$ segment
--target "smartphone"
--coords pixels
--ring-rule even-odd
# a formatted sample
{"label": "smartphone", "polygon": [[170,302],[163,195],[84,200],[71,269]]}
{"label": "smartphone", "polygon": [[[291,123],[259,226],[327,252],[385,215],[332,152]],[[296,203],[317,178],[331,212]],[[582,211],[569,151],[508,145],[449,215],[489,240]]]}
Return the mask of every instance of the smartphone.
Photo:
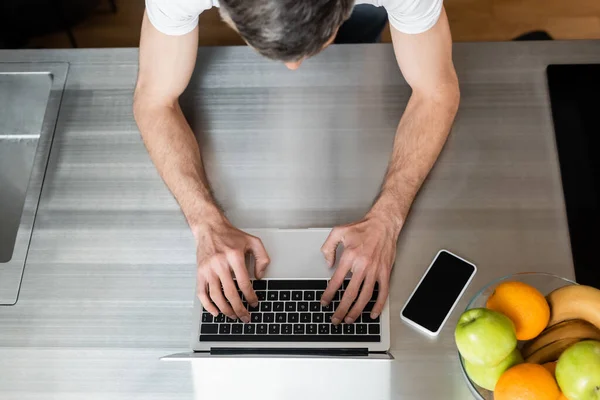
{"label": "smartphone", "polygon": [[476,265],[446,250],[440,250],[414,290],[400,313],[401,319],[421,331],[431,336],[437,336],[460,298],[476,273]]}

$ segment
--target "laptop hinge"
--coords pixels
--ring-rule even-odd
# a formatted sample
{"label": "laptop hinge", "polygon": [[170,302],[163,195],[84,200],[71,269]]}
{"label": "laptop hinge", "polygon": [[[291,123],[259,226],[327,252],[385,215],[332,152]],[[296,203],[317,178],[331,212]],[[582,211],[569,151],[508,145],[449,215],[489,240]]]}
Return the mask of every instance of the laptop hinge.
{"label": "laptop hinge", "polygon": [[217,347],[211,347],[210,352],[211,355],[287,355],[310,356],[338,357],[343,356],[368,356],[369,354],[368,348],[338,348],[334,349],[328,348],[239,348]]}

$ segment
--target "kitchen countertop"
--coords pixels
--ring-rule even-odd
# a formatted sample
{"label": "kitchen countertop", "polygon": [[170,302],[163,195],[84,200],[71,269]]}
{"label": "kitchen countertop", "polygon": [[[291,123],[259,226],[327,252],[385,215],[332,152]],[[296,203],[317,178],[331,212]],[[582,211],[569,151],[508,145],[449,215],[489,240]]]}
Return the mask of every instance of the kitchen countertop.
{"label": "kitchen countertop", "polygon": [[[136,49],[44,50],[0,51],[0,62],[69,62],[69,70],[49,162],[17,305],[0,308],[0,398],[5,399],[189,399],[195,396],[189,364],[159,362],[159,357],[188,349],[195,280],[195,252],[193,239],[177,205],[150,162],[133,120],[131,103],[137,70]],[[417,199],[400,238],[390,300],[392,335],[391,351],[396,360],[395,398],[419,399],[468,398],[469,392],[461,376],[452,334],[459,312],[454,312],[437,340],[429,340],[399,321],[398,312],[438,249],[447,248],[475,262],[480,270],[458,306],[460,311],[481,286],[493,279],[519,271],[545,271],[570,278],[574,277],[544,69],[548,63],[600,63],[600,41],[582,42],[535,42],[456,44],[454,57],[462,92],[461,106],[450,140]],[[294,73],[243,48],[203,48],[199,53],[197,70],[181,104],[196,133],[201,131],[206,167],[216,195],[233,222],[241,227],[324,227],[356,220],[366,212],[382,181],[396,127],[410,93],[398,69],[390,45],[332,46]]]}

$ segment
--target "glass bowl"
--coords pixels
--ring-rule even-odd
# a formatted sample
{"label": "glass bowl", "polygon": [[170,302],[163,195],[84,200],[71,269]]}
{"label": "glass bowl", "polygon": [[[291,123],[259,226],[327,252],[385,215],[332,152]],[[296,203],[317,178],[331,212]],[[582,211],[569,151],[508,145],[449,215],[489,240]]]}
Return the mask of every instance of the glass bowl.
{"label": "glass bowl", "polygon": [[[509,281],[519,281],[530,285],[539,290],[542,294],[547,295],[554,290],[564,286],[576,284],[576,282],[570,280],[559,276],[547,273],[527,272],[523,273],[519,273],[506,276],[493,281],[485,286],[479,291],[475,295],[466,307],[465,311],[474,308],[485,308],[487,300],[499,284]],[[480,387],[471,381],[466,373],[462,358],[459,353],[461,371],[471,392],[476,399],[483,400],[494,400],[493,392],[487,390]]]}

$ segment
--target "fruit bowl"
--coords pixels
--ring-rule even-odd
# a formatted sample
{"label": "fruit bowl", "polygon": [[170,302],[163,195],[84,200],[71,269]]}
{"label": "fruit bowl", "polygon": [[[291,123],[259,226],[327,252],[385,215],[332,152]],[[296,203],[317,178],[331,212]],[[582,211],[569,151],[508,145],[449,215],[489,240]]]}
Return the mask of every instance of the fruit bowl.
{"label": "fruit bowl", "polygon": [[[539,290],[542,294],[547,295],[554,290],[564,286],[577,284],[576,282],[548,273],[535,273],[519,273],[506,276],[493,281],[485,286],[479,291],[476,294],[468,304],[466,310],[474,308],[484,308],[488,299],[498,285],[504,282],[511,281],[519,281],[532,286]],[[461,371],[474,398],[481,400],[494,400],[493,392],[487,390],[480,387],[471,381],[467,376],[462,358],[459,353]]]}

